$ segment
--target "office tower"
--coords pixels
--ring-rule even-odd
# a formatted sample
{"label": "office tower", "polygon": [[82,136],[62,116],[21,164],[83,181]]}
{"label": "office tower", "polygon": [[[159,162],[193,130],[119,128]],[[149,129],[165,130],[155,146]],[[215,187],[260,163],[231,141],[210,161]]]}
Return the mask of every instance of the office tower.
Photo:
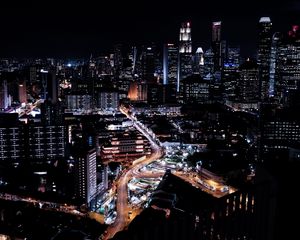
{"label": "office tower", "polygon": [[[137,90],[138,97],[137,100],[143,102],[147,102],[148,96],[147,97],[148,92],[148,84],[147,84],[143,83],[138,83]],[[156,84],[149,84],[149,85],[158,85]]]}
{"label": "office tower", "polygon": [[114,91],[106,91],[104,92],[100,92],[98,95],[98,102],[97,100],[98,105],[97,107],[104,110],[111,111],[117,111],[119,106],[119,93]]}
{"label": "office tower", "polygon": [[108,55],[103,55],[98,57],[95,60],[95,71],[94,76],[95,78],[103,76],[112,75],[113,75],[113,64],[112,66],[111,61]]}
{"label": "office tower", "polygon": [[204,103],[208,101],[209,97],[210,81],[204,80],[203,79],[200,75],[191,75],[182,81],[183,97],[184,104],[185,103],[193,102],[196,103]]}
{"label": "office tower", "polygon": [[275,94],[275,83],[278,82],[278,53],[280,42],[282,37],[280,33],[278,32],[277,32],[273,34],[272,39],[271,49],[270,58],[270,64],[269,83],[269,96],[274,96]]}
{"label": "office tower", "polygon": [[138,51],[136,46],[131,46],[130,51],[128,55],[128,60],[130,61],[131,65],[131,74],[133,77],[136,73],[136,67],[138,55]]}
{"label": "office tower", "polygon": [[229,100],[231,101],[235,99],[236,97],[236,88],[239,78],[239,65],[225,63],[222,70],[222,78],[223,96],[224,100]]}
{"label": "office tower", "polygon": [[191,75],[192,73],[192,47],[191,30],[191,26],[190,22],[185,22],[181,24],[181,26],[179,36],[179,64],[178,75],[177,92],[179,92],[180,88],[180,81],[185,78]]}
{"label": "office tower", "polygon": [[96,197],[97,189],[97,172],[96,155],[96,151],[95,149],[89,150],[90,151],[81,149],[76,155],[74,158],[75,158],[76,180],[76,192],[78,197],[85,201],[85,203],[89,206],[92,200]]}
{"label": "office tower", "polygon": [[123,68],[123,63],[122,48],[122,44],[116,44],[114,47],[113,62],[113,66],[115,75],[117,78],[120,74]]}
{"label": "office tower", "polygon": [[180,32],[179,37],[179,53],[192,53],[192,47],[191,30],[191,26],[190,22],[185,22],[181,24]]}
{"label": "office tower", "polygon": [[240,67],[239,75],[239,79],[237,85],[237,101],[241,103],[248,104],[257,104],[259,100],[259,72],[257,63],[249,59],[246,60]]}
{"label": "office tower", "polygon": [[163,83],[164,85],[169,84],[171,84],[177,87],[179,83],[178,80],[177,76],[178,70],[178,47],[177,47],[173,44],[172,44],[169,43],[164,45],[163,58]]}
{"label": "office tower", "polygon": [[135,66],[137,58],[137,52],[135,47],[131,47],[131,48],[124,50],[122,67],[122,70],[119,75],[119,79],[124,80],[132,81],[134,78],[135,70]]}
{"label": "office tower", "polygon": [[300,37],[299,26],[294,25],[287,35],[284,36],[279,46],[278,53],[278,68],[279,78],[277,83],[275,83],[276,87],[277,94],[281,103],[288,104],[290,96],[296,91],[299,90],[300,78],[299,79],[300,73]]}
{"label": "office tower", "polygon": [[204,54],[204,75],[206,78],[206,76],[214,73],[214,54],[212,49],[211,48],[207,50],[206,50]]}
{"label": "office tower", "polygon": [[258,51],[257,62],[259,67],[260,89],[260,99],[263,100],[269,96],[269,78],[270,64],[270,60],[272,36],[272,23],[269,17],[262,17],[259,21],[259,25],[258,46]]}
{"label": "office tower", "polygon": [[224,64],[229,64],[239,66],[240,64],[240,47],[227,46],[226,56],[224,60]]}
{"label": "office tower", "polygon": [[224,62],[222,70],[222,78],[223,96],[224,100],[228,100],[232,101],[235,99],[236,95],[236,86],[238,81],[239,75],[240,54],[240,48],[238,47],[232,47],[228,46],[227,48],[227,52],[226,57],[224,60]]}
{"label": "office tower", "polygon": [[7,84],[7,80],[3,79],[0,79],[0,111],[2,111],[8,108],[9,104],[8,91]]}
{"label": "office tower", "polygon": [[148,83],[153,83],[157,82],[157,81],[154,75],[155,73],[155,66],[156,60],[155,60],[157,56],[156,47],[154,44],[150,44],[152,45],[142,47],[141,60],[141,73],[142,81],[144,81]]}
{"label": "office tower", "polygon": [[29,66],[29,74],[28,79],[29,77],[29,83],[31,84],[36,82],[37,80],[37,68],[35,66],[31,66],[30,68]]}
{"label": "office tower", "polygon": [[221,21],[217,21],[212,23],[212,50],[213,56],[214,72],[219,71],[220,71],[222,66],[222,62],[221,55],[222,57],[221,39]]}
{"label": "office tower", "polygon": [[41,69],[40,73],[41,77],[42,91],[42,95],[41,97],[46,100],[50,100],[54,105],[57,102],[58,98],[58,87],[59,89],[58,83],[58,79],[56,78],[56,74],[54,69],[47,70]]}
{"label": "office tower", "polygon": [[21,104],[24,103],[26,104],[27,102],[26,84],[26,81],[24,80],[20,80],[18,84],[18,99]]}
{"label": "office tower", "polygon": [[194,56],[193,65],[193,74],[200,74],[201,77],[203,77],[204,73],[204,52],[202,48],[200,47],[198,47]]}

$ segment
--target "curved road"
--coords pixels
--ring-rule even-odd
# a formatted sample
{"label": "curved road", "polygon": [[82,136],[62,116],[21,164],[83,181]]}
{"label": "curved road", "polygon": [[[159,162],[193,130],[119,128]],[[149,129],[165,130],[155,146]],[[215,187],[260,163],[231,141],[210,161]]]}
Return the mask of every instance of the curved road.
{"label": "curved road", "polygon": [[[141,177],[150,178],[163,176],[165,172],[161,173],[153,173],[148,171],[144,172],[140,172],[139,170],[150,163],[162,157],[163,155],[163,151],[157,143],[156,139],[153,138],[153,134],[148,132],[146,128],[139,122],[129,114],[128,115],[127,109],[121,108],[120,107],[120,111],[133,121],[134,125],[138,131],[142,133],[149,141],[152,149],[152,153],[144,160],[140,160],[135,162],[129,167],[126,170],[121,176],[117,182],[117,204],[116,202],[117,210],[117,217],[114,223],[108,227],[107,231],[103,239],[107,239],[111,238],[118,232],[124,229],[127,225],[129,223],[128,218],[128,212],[131,210],[128,203],[128,192],[127,185],[130,180],[134,177]],[[175,171],[174,174],[193,185],[209,193],[216,197],[221,197],[228,194],[217,191],[212,191],[208,189],[201,184],[194,178],[193,174],[185,174]],[[201,179],[215,179],[218,183],[221,180],[216,176],[207,171],[202,168]],[[236,191],[233,188],[232,191]]]}
{"label": "curved road", "polygon": [[128,113],[125,109],[120,108],[121,112],[127,116],[128,118],[132,120],[136,129],[142,133],[149,141],[152,149],[152,153],[142,161],[138,161],[134,163],[122,174],[117,183],[117,204],[116,202],[117,210],[117,217],[114,223],[108,227],[107,231],[103,239],[109,239],[113,237],[116,233],[124,229],[128,223],[128,213],[130,209],[128,202],[128,192],[127,185],[129,181],[134,175],[134,173],[144,166],[162,157],[163,153],[162,149],[160,148],[155,140],[146,130],[145,128],[142,128],[141,124],[138,122],[130,115]]}

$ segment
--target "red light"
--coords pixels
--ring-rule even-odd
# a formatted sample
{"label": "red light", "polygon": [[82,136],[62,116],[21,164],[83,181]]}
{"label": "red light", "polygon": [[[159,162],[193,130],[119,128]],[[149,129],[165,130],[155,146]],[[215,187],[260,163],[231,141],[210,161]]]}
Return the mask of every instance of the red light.
{"label": "red light", "polygon": [[297,32],[299,30],[299,26],[297,25],[293,25],[292,28],[293,32]]}

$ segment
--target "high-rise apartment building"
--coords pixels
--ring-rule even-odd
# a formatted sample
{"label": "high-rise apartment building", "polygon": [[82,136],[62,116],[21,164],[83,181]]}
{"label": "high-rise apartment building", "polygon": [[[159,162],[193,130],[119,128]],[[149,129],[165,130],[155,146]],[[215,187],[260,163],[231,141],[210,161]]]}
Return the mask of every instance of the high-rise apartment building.
{"label": "high-rise apartment building", "polygon": [[34,125],[30,125],[28,129],[28,141],[29,145],[28,147],[29,153],[29,157],[38,161],[43,160],[52,160],[65,157],[65,145],[66,141],[65,126],[56,126]]}
{"label": "high-rise apartment building", "polygon": [[93,149],[88,151],[84,151],[82,150],[75,158],[76,180],[76,192],[78,197],[85,201],[85,202],[88,206],[95,197],[96,197],[97,191],[97,172],[96,155],[96,151],[97,150]]}

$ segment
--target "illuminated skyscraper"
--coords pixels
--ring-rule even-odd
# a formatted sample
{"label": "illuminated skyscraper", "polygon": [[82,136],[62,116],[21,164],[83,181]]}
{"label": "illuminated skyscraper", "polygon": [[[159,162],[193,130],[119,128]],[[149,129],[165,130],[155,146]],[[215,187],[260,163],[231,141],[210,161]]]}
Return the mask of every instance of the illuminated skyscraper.
{"label": "illuminated skyscraper", "polygon": [[235,100],[236,88],[239,76],[240,53],[240,48],[238,47],[231,47],[227,46],[226,57],[224,58],[224,62],[222,68],[222,80],[223,98],[226,100]]}
{"label": "illuminated skyscraper", "polygon": [[277,32],[273,35],[272,40],[270,58],[270,67],[269,86],[269,96],[274,96],[275,92],[275,82],[278,81],[278,70],[277,72],[278,64],[278,49],[280,42],[281,38],[281,34]]}
{"label": "illuminated skyscraper", "polygon": [[0,79],[1,83],[0,81],[0,111],[5,109],[8,108],[8,96],[7,81],[4,79]]}
{"label": "illuminated skyscraper", "polygon": [[259,29],[258,50],[258,63],[259,67],[260,87],[260,96],[261,100],[262,100],[269,96],[269,84],[270,62],[271,52],[272,30],[272,23],[269,17],[261,17],[259,23]]}
{"label": "illuminated skyscraper", "polygon": [[97,191],[97,174],[96,155],[96,151],[97,150],[93,149],[89,151],[83,151],[75,158],[76,164],[77,189],[77,196],[84,200],[85,200],[86,204],[90,205],[91,201],[96,197]]}
{"label": "illuminated skyscraper", "polygon": [[190,22],[183,22],[180,29],[179,42],[179,52],[182,53],[192,53],[192,48],[191,31],[191,26]]}
{"label": "illuminated skyscraper", "polygon": [[178,64],[178,47],[177,47],[173,44],[166,44],[164,45],[163,64],[163,81],[164,85],[169,84],[171,84],[177,86],[178,84],[177,80]]}
{"label": "illuminated skyscraper", "polygon": [[191,26],[190,22],[183,22],[180,29],[179,40],[179,66],[177,88],[177,92],[179,92],[180,86],[180,80],[192,75],[192,49],[191,30]]}
{"label": "illuminated skyscraper", "polygon": [[214,55],[213,59],[214,67],[214,71],[219,71],[221,70],[222,62],[221,55],[222,57],[221,40],[221,21],[217,21],[219,22],[213,22],[212,25],[212,50]]}
{"label": "illuminated skyscraper", "polygon": [[198,47],[194,56],[194,60],[193,62],[194,64],[193,69],[193,73],[196,74],[200,74],[202,78],[203,77],[204,71],[204,53],[202,48],[200,47]]}
{"label": "illuminated skyscraper", "polygon": [[258,85],[259,81],[258,72],[258,68],[257,63],[248,59],[246,62],[241,65],[240,70],[240,76],[237,85],[237,98],[240,103],[248,104],[253,103],[253,104],[257,104],[259,100],[259,92]]}
{"label": "illuminated skyscraper", "polygon": [[208,75],[213,74],[214,70],[214,55],[212,50],[211,48],[207,50],[206,50],[204,54],[204,76]]}
{"label": "illuminated skyscraper", "polygon": [[20,80],[18,84],[18,98],[20,103],[27,103],[26,85],[26,81],[24,80]]}
{"label": "illuminated skyscraper", "polygon": [[43,86],[42,98],[46,99],[44,100],[49,100],[54,104],[57,102],[58,98],[58,88],[59,88],[58,84],[58,80],[56,77],[55,70],[53,69],[47,70],[41,69],[40,73],[41,77],[42,86]]}
{"label": "illuminated skyscraper", "polygon": [[300,90],[300,35],[299,26],[293,26],[291,31],[289,31],[288,35],[285,35],[279,45],[278,54],[278,69],[279,77],[276,83],[276,88],[279,99],[284,103],[288,103],[290,98],[296,91]]}
{"label": "illuminated skyscraper", "polygon": [[142,80],[148,83],[152,83],[156,81],[155,74],[154,76],[155,70],[155,61],[157,54],[156,50],[156,46],[153,44],[149,45],[151,46],[143,46],[141,56],[141,74]]}

